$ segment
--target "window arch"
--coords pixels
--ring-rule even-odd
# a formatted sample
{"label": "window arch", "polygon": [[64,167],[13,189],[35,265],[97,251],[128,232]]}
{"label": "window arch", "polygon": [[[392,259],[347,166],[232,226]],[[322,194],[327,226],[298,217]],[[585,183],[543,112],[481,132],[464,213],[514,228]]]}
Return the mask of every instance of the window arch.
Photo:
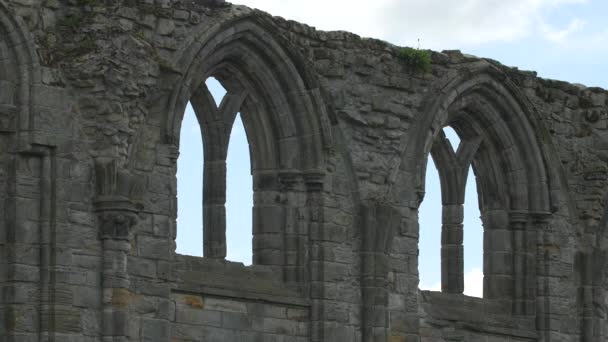
{"label": "window arch", "polygon": [[[437,143],[443,127],[452,126],[464,141],[481,139],[471,160],[475,172],[479,197],[479,204],[484,230],[484,303],[494,302],[500,304],[502,311],[510,309],[513,315],[532,315],[536,314],[537,278],[536,269],[549,261],[537,258],[536,242],[537,232],[546,227],[551,208],[549,180],[558,177],[555,171],[546,167],[543,155],[547,148],[534,132],[538,127],[533,107],[500,70],[488,63],[463,65],[463,72],[455,75],[447,75],[430,93],[420,118],[413,125],[402,155],[400,170],[395,181],[409,187],[420,196],[424,194],[424,169],[418,164],[411,167],[403,163],[408,160],[426,161],[429,156],[441,152],[442,146]],[[420,174],[411,181],[407,180],[408,172]],[[446,209],[451,211],[454,217],[458,218],[458,209]],[[460,284],[457,280],[453,286],[458,291]],[[456,274],[454,279],[459,279],[460,275]],[[453,184],[460,184],[454,179]]]}
{"label": "window arch", "polygon": [[[242,18],[234,22],[229,22],[200,33],[199,41],[207,43],[193,45],[182,54],[184,70],[179,86],[168,101],[169,114],[165,119],[164,134],[169,145],[179,141],[179,132],[183,111],[187,103],[191,102],[202,130],[205,153],[204,191],[203,208],[205,221],[203,225],[204,258],[226,259],[226,236],[225,181],[215,181],[225,179],[228,140],[236,115],[240,112],[249,147],[253,188],[252,231],[253,265],[264,265],[276,270],[287,282],[306,278],[309,255],[307,241],[310,217],[307,211],[297,208],[304,202],[308,208],[319,202],[310,198],[322,190],[325,146],[331,144],[330,132],[321,96],[314,79],[308,74],[302,60],[282,48],[282,44],[252,20]],[[215,105],[204,82],[210,77],[216,78],[228,92],[219,107]]]}
{"label": "window arch", "polygon": [[[252,190],[249,160],[249,148],[240,114],[235,112],[239,110],[239,106],[217,79],[211,77],[206,80],[204,87],[193,98],[193,106],[190,102],[186,109],[181,128],[180,157],[178,161],[178,196],[180,203],[178,209],[177,252],[242,262],[247,265],[251,264],[251,237],[251,216],[245,214],[251,206]],[[202,145],[206,146],[211,151],[205,151]],[[230,221],[227,214],[232,216]]]}
{"label": "window arch", "polygon": [[[463,293],[465,289],[465,252],[464,235],[465,229],[464,225],[465,197],[467,188],[475,188],[475,184],[466,183],[471,180],[475,183],[475,179],[471,177],[473,172],[472,164],[474,156],[481,142],[480,137],[470,137],[464,140],[448,125],[439,133],[432,146],[429,164],[436,168],[440,183],[441,208],[437,211],[441,213],[440,217],[441,233],[440,241],[441,291],[448,293]],[[482,252],[477,248],[478,258],[482,260]],[[428,176],[430,170],[426,170]],[[424,227],[421,229],[432,229]]]}

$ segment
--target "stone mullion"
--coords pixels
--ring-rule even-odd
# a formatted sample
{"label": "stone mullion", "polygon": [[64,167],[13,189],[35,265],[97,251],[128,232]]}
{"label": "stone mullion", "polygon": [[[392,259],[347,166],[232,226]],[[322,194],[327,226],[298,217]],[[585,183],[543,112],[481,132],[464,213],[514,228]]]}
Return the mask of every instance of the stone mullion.
{"label": "stone mullion", "polygon": [[[235,95],[225,94],[224,100],[219,108],[214,105],[207,106],[207,110],[214,110],[214,113],[205,113],[200,115],[209,115],[214,119],[208,122],[200,119],[198,112],[199,122],[202,126],[201,130],[205,136],[205,155],[203,179],[203,255],[208,258],[225,259],[227,254],[226,231],[226,186],[227,166],[226,161],[231,131],[235,116],[247,94],[243,93]],[[206,99],[211,95],[207,93]],[[204,86],[203,90],[208,91]]]}
{"label": "stone mullion", "polygon": [[226,161],[225,158],[223,160],[205,161],[204,165],[203,198],[203,249],[205,257],[222,259],[226,257],[227,250],[226,241],[226,211],[225,207],[226,197]]}
{"label": "stone mullion", "polygon": [[442,236],[441,257],[442,279],[442,291],[449,293],[463,293],[464,289],[464,269],[463,226],[463,204],[454,204],[452,205],[444,205],[442,215]]}

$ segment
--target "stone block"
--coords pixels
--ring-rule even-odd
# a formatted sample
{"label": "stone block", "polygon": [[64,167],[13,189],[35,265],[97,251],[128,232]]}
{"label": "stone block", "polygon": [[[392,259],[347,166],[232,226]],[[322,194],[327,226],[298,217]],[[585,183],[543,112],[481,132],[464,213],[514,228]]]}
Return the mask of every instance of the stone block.
{"label": "stone block", "polygon": [[209,326],[222,327],[222,313],[218,311],[205,310],[199,309],[193,309],[185,307],[178,307],[175,313],[175,321],[178,323]]}
{"label": "stone block", "polygon": [[142,321],[142,337],[143,341],[148,341],[152,342],[161,341],[169,341],[171,334],[171,326],[168,321],[164,320],[148,319],[144,318]]}
{"label": "stone block", "polygon": [[138,256],[145,258],[156,259],[169,260],[170,250],[171,245],[169,242],[168,238],[161,238],[141,235],[137,237],[138,245],[137,243]]}
{"label": "stone block", "polygon": [[208,297],[204,299],[204,301],[206,310],[220,311],[225,312],[230,312],[246,314],[248,313],[247,308],[247,304],[244,302],[234,300],[226,299],[221,299],[212,297]]}
{"label": "stone block", "polygon": [[129,257],[127,265],[129,274],[135,276],[150,278],[157,278],[157,261],[150,259],[145,259],[142,257]]}

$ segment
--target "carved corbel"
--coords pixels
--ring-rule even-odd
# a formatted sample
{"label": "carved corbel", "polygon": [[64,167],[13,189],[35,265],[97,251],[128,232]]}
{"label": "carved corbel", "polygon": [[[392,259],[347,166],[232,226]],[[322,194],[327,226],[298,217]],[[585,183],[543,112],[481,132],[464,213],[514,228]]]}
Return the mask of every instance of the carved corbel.
{"label": "carved corbel", "polygon": [[137,220],[137,213],[142,209],[141,196],[145,187],[145,178],[139,177],[119,168],[117,161],[113,159],[100,158],[95,161],[96,182],[96,196],[94,200],[95,209],[100,220],[100,232],[102,239],[107,239],[128,240],[129,236],[130,228],[136,224]]}
{"label": "carved corbel", "polygon": [[98,212],[101,227],[100,232],[102,240],[130,240],[129,238],[131,229],[137,221],[137,216],[135,212],[125,211],[118,211],[104,211]]}

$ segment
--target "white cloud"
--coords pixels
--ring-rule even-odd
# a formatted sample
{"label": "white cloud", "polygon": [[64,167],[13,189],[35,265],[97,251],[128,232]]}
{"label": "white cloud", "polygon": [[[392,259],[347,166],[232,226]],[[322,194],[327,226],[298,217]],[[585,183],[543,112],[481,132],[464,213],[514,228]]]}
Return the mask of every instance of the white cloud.
{"label": "white cloud", "polygon": [[561,43],[572,36],[573,34],[582,30],[586,22],[578,18],[572,19],[567,27],[563,29],[557,29],[546,23],[540,20],[540,27],[541,31],[546,39],[552,42],[557,43]]}
{"label": "white cloud", "polygon": [[[483,297],[483,271],[479,268],[475,268],[464,274],[464,279],[465,287],[464,294],[469,296],[476,297]],[[430,286],[421,283],[419,287],[422,290],[441,291],[441,283],[439,282]]]}
{"label": "white cloud", "polygon": [[465,288],[464,293],[466,295],[476,297],[483,297],[483,274],[482,270],[478,268],[475,268],[470,271],[464,275]]}
{"label": "white cloud", "polygon": [[567,4],[582,4],[588,0],[449,0],[377,0],[372,2],[360,0],[236,0],[237,3],[261,9],[273,14],[300,21],[324,30],[347,30],[361,35],[384,39],[399,45],[415,45],[419,37],[423,48],[441,49],[467,47],[495,41],[511,41],[530,35],[537,29],[538,19],[546,10]]}

